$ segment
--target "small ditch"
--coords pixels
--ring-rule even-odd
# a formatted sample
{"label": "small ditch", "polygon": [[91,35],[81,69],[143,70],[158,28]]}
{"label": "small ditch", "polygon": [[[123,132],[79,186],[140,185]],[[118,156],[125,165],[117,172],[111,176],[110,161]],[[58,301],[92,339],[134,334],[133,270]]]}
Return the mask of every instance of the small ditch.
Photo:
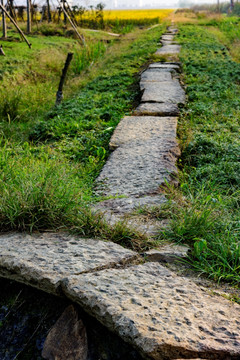
{"label": "small ditch", "polygon": [[[65,298],[60,298],[12,281],[0,277],[0,360],[37,360],[44,359],[41,355],[45,340],[49,331],[64,311],[72,302]],[[112,333],[103,326],[95,319],[87,314],[78,306],[74,305],[78,312],[78,316],[83,322],[86,328],[88,345],[88,353],[87,360],[143,360],[140,354],[116,335]]]}

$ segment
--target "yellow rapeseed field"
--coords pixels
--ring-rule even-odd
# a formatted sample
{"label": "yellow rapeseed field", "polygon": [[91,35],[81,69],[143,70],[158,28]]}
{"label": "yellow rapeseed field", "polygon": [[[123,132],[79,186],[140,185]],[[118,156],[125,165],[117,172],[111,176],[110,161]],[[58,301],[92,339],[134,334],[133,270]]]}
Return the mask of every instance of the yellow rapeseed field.
{"label": "yellow rapeseed field", "polygon": [[107,20],[113,20],[117,19],[122,20],[133,20],[152,19],[159,18],[160,21],[169,16],[173,11],[172,9],[142,9],[144,10],[141,9],[137,10],[104,10],[104,18]]}

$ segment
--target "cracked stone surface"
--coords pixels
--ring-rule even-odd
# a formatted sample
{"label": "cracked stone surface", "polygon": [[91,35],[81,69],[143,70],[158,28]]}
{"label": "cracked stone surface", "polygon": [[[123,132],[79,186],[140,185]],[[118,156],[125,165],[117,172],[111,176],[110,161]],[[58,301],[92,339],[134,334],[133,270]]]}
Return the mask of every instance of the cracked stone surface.
{"label": "cracked stone surface", "polygon": [[57,233],[47,233],[32,235],[14,233],[0,236],[0,276],[9,278],[38,288],[51,293],[57,293],[59,282],[66,277],[102,268],[113,266],[117,264],[130,261],[137,257],[137,254],[118,245],[111,242],[106,242],[93,239],[84,239],[63,234]]}
{"label": "cracked stone surface", "polygon": [[111,138],[109,145],[111,149],[115,149],[120,146],[127,143],[135,144],[135,142],[147,141],[151,139],[160,143],[164,146],[165,139],[176,139],[177,117],[161,117],[147,116],[143,117],[141,116],[125,116],[120,122],[114,132]]}
{"label": "cracked stone surface", "polygon": [[175,116],[179,115],[179,109],[177,105],[176,104],[168,103],[141,103],[136,109],[133,114],[133,115],[138,116]]}
{"label": "cracked stone surface", "polygon": [[179,54],[181,47],[180,45],[175,45],[175,44],[173,45],[165,45],[157,50],[155,54],[156,55],[164,55],[171,54],[169,55],[173,54],[176,55],[174,54]]}
{"label": "cracked stone surface", "polygon": [[144,91],[141,102],[152,102],[167,103],[180,104],[184,104],[186,100],[185,95],[185,93],[178,80],[171,80],[173,81],[168,81],[159,83],[151,82],[153,83],[147,82],[142,83],[142,87],[140,88]]}
{"label": "cracked stone surface", "polygon": [[184,358],[201,358],[222,360],[239,359],[240,355],[240,306],[220,297],[207,294],[206,289],[199,287],[187,279],[177,276],[166,268],[156,263],[147,263],[143,265],[131,266],[125,269],[110,269],[78,276],[72,276],[64,283],[63,288],[66,295],[74,301],[80,304],[87,312],[95,317],[112,331],[118,334],[121,338],[135,346],[146,359],[165,360]]}

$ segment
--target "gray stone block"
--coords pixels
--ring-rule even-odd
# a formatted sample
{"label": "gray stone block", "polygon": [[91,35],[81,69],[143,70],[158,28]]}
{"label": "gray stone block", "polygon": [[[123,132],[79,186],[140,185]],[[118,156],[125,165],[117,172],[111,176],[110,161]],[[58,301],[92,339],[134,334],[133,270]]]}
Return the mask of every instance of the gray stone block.
{"label": "gray stone block", "polygon": [[142,102],[150,102],[167,103],[171,103],[176,104],[185,103],[186,99],[185,98],[185,93],[178,80],[173,80],[171,81],[161,82],[161,86],[160,87],[158,83],[151,82],[153,83],[142,83],[142,90],[144,90],[144,92],[142,96]]}
{"label": "gray stone block", "polygon": [[146,141],[151,140],[160,142],[162,147],[164,144],[164,139],[173,139],[176,137],[177,119],[176,117],[169,117],[139,116],[125,116],[120,122],[114,132],[111,138],[109,146],[112,150],[118,147],[123,144],[128,143],[134,143],[137,141]]}
{"label": "gray stone block", "polygon": [[167,54],[172,55],[179,54],[181,47],[180,45],[164,45],[164,46],[160,48],[156,51],[155,55],[169,55]]}
{"label": "gray stone block", "polygon": [[60,281],[73,274],[77,275],[86,272],[108,267],[113,265],[130,261],[137,257],[137,254],[130,250],[125,249],[118,245],[111,242],[106,242],[93,239],[84,239],[59,233],[55,234],[51,233],[47,233],[32,235],[14,233],[0,236],[0,276],[15,280],[26,284],[31,285],[50,293],[57,293]]}
{"label": "gray stone block", "polygon": [[[141,76],[141,83],[146,82],[157,82],[170,81],[172,80],[172,76],[171,71],[161,71],[161,69],[157,69],[149,69],[143,72]],[[159,86],[161,86],[160,83]]]}
{"label": "gray stone block", "polygon": [[110,269],[95,273],[84,274],[78,277],[74,276],[69,279],[64,288],[65,294],[74,301],[78,303],[89,313],[127,342],[131,344],[147,359],[164,360],[162,359],[195,358],[199,357],[203,358],[223,360],[230,359],[240,359],[240,306],[218,296],[210,296],[205,289],[199,287],[192,282],[175,274],[157,263],[148,263],[143,265],[132,266],[125,269]]}
{"label": "gray stone block", "polygon": [[108,196],[117,196],[121,195],[137,197],[147,195],[159,193],[159,186],[166,181],[170,182],[175,175],[176,178],[177,170],[175,164],[176,160],[180,153],[178,145],[175,139],[169,139],[161,137],[155,138],[153,137],[148,140],[137,140],[134,142],[129,142],[117,148],[110,156],[107,162],[103,168],[97,180],[101,185],[102,190],[101,194]]}
{"label": "gray stone block", "polygon": [[141,103],[136,109],[133,114],[133,115],[138,116],[175,116],[179,115],[179,109],[177,105],[176,104],[168,103]]}

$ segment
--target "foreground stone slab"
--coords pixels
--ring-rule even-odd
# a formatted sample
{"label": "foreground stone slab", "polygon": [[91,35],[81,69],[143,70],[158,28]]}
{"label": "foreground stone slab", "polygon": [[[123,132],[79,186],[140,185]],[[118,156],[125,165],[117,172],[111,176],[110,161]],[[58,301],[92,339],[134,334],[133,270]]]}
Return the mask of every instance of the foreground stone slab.
{"label": "foreground stone slab", "polygon": [[161,82],[161,84],[155,83],[154,82],[150,83],[147,82],[141,83],[141,89],[145,91],[144,92],[141,101],[144,102],[150,102],[167,103],[180,104],[184,104],[186,100],[185,95],[185,93],[178,80],[173,80],[171,81]]}
{"label": "foreground stone slab", "polygon": [[151,139],[158,140],[162,144],[164,143],[164,139],[173,139],[176,137],[177,119],[176,117],[164,117],[144,116],[146,117],[138,116],[125,116],[120,122],[114,132],[111,138],[109,145],[111,149],[115,149],[121,145],[130,142],[143,141],[147,141]]}
{"label": "foreground stone slab", "polygon": [[176,104],[168,103],[141,103],[136,109],[133,113],[133,115],[138,116],[175,116],[179,115],[179,109],[177,105]]}
{"label": "foreground stone slab", "polygon": [[113,266],[116,264],[128,262],[136,258],[137,254],[118,245],[111,242],[106,242],[93,239],[84,239],[57,233],[56,234],[45,233],[31,236],[23,234],[9,234],[0,236],[0,276],[15,280],[26,284],[31,285],[50,293],[58,293],[58,288],[61,280],[69,276],[76,275],[86,272]]}
{"label": "foreground stone slab", "polygon": [[155,55],[162,55],[173,54],[171,55],[179,54],[181,47],[180,45],[164,45],[164,46],[160,48],[156,51]]}
{"label": "foreground stone slab", "polygon": [[64,284],[64,292],[69,298],[78,303],[90,314],[97,318],[100,322],[127,342],[132,344],[147,359],[162,360],[184,358],[199,358],[223,360],[240,358],[240,306],[220,297],[208,295],[204,289],[199,287],[187,279],[177,276],[172,272],[157,263],[147,263],[143,265],[132,266],[125,269],[112,269],[72,277]]}

